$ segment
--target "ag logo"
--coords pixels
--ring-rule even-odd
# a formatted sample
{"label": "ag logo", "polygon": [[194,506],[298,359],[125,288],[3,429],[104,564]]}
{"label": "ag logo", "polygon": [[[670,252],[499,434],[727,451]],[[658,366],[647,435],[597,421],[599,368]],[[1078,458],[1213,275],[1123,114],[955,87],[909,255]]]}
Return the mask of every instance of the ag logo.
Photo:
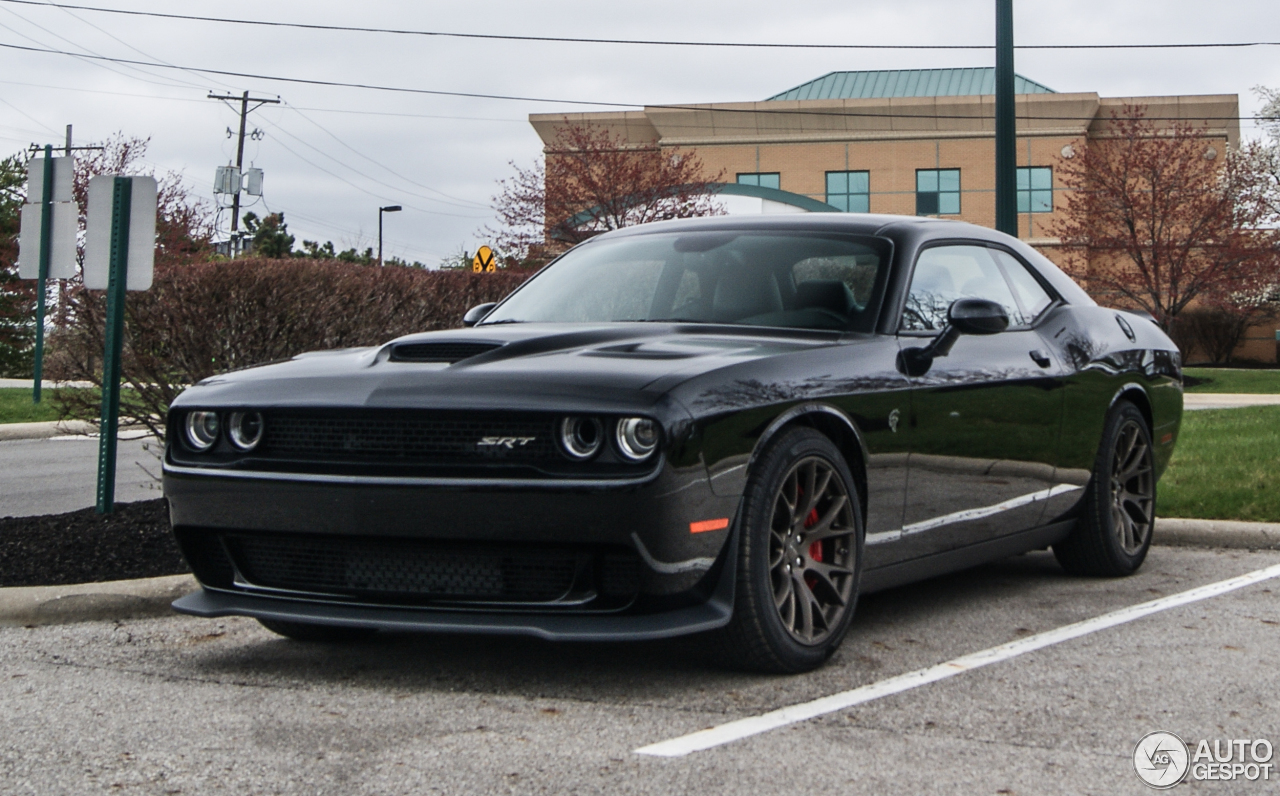
{"label": "ag logo", "polygon": [[1134,770],[1144,783],[1155,789],[1166,789],[1178,785],[1187,775],[1189,764],[1189,754],[1186,744],[1177,736],[1169,732],[1158,731],[1147,734],[1139,741],[1133,752],[1133,762]]}
{"label": "ag logo", "polygon": [[899,410],[895,408],[890,413],[888,417],[888,423],[892,432],[896,433],[900,419],[900,414]]}
{"label": "ag logo", "polygon": [[475,444],[481,448],[504,448],[509,451],[518,446],[523,447],[536,438],[534,437],[515,437],[487,436],[482,438]]}

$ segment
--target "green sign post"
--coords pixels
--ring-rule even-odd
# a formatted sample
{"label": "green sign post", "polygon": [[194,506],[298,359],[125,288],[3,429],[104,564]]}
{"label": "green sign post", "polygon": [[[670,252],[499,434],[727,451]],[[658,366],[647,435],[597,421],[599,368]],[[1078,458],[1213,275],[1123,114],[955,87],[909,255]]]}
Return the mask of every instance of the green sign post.
{"label": "green sign post", "polygon": [[34,371],[33,402],[38,404],[41,400],[43,365],[44,331],[46,307],[46,285],[49,275],[52,246],[53,220],[54,164],[51,145],[45,145],[42,180],[41,224],[39,250],[39,267],[37,285],[36,343],[34,357]]}
{"label": "green sign post", "polygon": [[123,350],[124,346],[126,290],[149,290],[153,274],[157,204],[157,185],[154,178],[143,176],[129,177],[99,174],[89,181],[83,272],[85,288],[92,290],[105,290],[107,299],[103,366],[99,458],[97,489],[97,512],[105,514],[113,512]]}
{"label": "green sign post", "polygon": [[122,353],[124,330],[124,309],[128,279],[128,261],[133,181],[129,177],[113,177],[112,191],[108,281],[100,424],[100,438],[96,512],[103,514],[113,513],[114,497]]}

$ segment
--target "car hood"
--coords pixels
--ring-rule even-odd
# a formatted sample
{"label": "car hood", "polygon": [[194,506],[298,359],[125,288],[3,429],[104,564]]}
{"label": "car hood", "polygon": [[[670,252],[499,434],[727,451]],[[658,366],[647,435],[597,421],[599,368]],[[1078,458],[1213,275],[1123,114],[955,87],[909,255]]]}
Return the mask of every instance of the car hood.
{"label": "car hood", "polygon": [[[831,332],[701,324],[612,323],[608,324],[514,324],[414,334],[377,347],[309,353],[282,362],[214,376],[183,392],[174,406],[280,406],[483,409],[541,408],[552,398],[558,410],[649,407],[674,386],[696,376],[761,358],[781,356],[838,343],[841,335]],[[403,361],[404,352],[448,350],[447,346],[466,346],[464,352],[483,350],[486,344],[495,348],[452,362]]]}

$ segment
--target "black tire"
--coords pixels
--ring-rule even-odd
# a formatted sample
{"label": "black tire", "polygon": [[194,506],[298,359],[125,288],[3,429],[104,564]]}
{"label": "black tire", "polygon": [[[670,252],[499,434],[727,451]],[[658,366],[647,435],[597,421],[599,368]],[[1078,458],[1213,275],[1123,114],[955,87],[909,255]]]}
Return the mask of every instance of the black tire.
{"label": "black tire", "polygon": [[298,641],[318,643],[347,643],[363,641],[373,637],[377,631],[369,628],[358,628],[259,618],[259,623],[276,634]]}
{"label": "black tire", "polygon": [[708,639],[719,660],[733,667],[773,673],[799,673],[819,667],[834,653],[845,635],[855,609],[862,566],[864,533],[858,493],[842,454],[827,437],[810,428],[797,427],[783,433],[769,445],[752,471],[743,504],[737,565],[734,613],[729,625]]}
{"label": "black tire", "polygon": [[1122,400],[1114,406],[1107,420],[1092,474],[1083,503],[1081,516],[1071,534],[1062,542],[1053,546],[1054,555],[1065,570],[1074,575],[1113,577],[1127,576],[1137,571],[1148,553],[1155,521],[1156,481],[1151,435],[1146,419],[1135,405]]}

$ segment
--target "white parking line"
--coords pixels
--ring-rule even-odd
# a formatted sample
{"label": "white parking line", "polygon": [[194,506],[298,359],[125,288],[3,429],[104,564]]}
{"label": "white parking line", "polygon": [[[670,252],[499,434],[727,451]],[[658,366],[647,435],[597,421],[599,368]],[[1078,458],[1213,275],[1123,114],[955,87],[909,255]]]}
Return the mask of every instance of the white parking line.
{"label": "white parking line", "polygon": [[903,692],[1030,652],[1133,621],[1152,614],[1217,596],[1280,576],[1280,564],[1166,597],[1132,606],[954,659],[940,664],[811,701],[728,723],[636,749],[635,753],[663,757],[678,757],[719,746],[778,728]]}

